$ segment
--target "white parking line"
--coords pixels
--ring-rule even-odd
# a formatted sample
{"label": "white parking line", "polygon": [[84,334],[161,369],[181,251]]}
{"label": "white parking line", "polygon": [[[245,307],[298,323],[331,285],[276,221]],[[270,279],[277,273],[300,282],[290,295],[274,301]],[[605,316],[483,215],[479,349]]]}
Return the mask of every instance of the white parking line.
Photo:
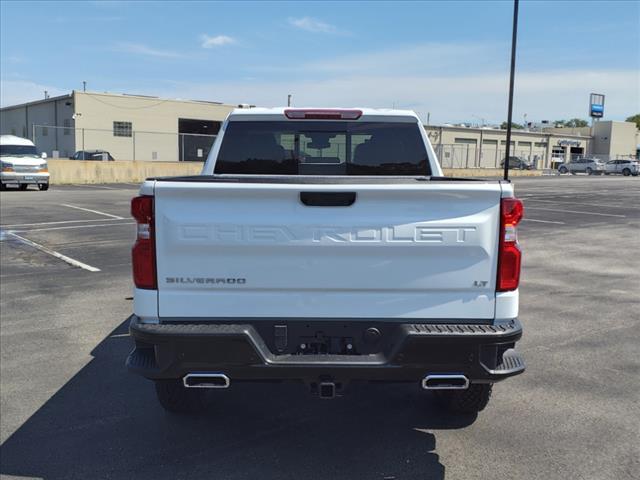
{"label": "white parking line", "polygon": [[53,256],[73,266],[87,270],[91,272],[98,272],[101,270],[99,269],[59,253],[33,241],[9,231],[7,234],[28,245],[33,247],[43,252]]}
{"label": "white parking line", "polygon": [[50,227],[33,229],[23,230],[15,230],[21,232],[33,232],[48,231],[57,230],[74,229],[85,228],[106,227],[110,227],[122,225],[132,225],[137,222],[122,222],[119,223],[84,225],[64,226],[60,227]]}
{"label": "white parking line", "polygon": [[13,228],[33,226],[54,225],[59,224],[80,223],[97,222],[114,221],[121,220],[124,218],[112,219],[108,219],[98,218],[100,219],[80,220],[59,221],[49,222],[30,223],[24,224],[0,225],[1,229],[2,228],[12,229]]}
{"label": "white parking line", "polygon": [[72,186],[85,187],[99,189],[116,190],[120,190],[117,188],[104,186],[102,185],[98,185],[80,184],[72,184]]}
{"label": "white parking line", "polygon": [[625,215],[612,214],[608,214],[595,212],[579,211],[569,210],[550,208],[537,207],[527,206],[525,210],[541,210],[546,211],[559,212],[590,215],[604,216],[611,217],[626,218]]}
{"label": "white parking line", "polygon": [[557,221],[551,221],[543,220],[528,218],[523,218],[522,220],[524,221],[541,223],[556,224],[563,225],[567,224],[565,222]]}
{"label": "white parking line", "polygon": [[[563,201],[545,200],[534,198],[527,198],[527,202],[537,202],[552,203],[556,205],[562,205],[566,204],[570,205],[591,206],[597,207],[627,209],[625,210],[629,210],[629,206],[614,205],[600,204],[573,202]],[[574,197],[566,197],[569,198],[576,198]]]}
{"label": "white parking line", "polygon": [[98,214],[106,216],[112,218],[120,220],[124,219],[125,218],[119,216],[99,211],[85,208],[67,204],[61,204],[59,205],[63,206],[80,210]]}

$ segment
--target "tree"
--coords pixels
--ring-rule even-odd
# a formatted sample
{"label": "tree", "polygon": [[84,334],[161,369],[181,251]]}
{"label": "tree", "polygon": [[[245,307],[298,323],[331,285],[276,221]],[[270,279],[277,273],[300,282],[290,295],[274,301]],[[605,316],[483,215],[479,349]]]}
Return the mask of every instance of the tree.
{"label": "tree", "polygon": [[[512,129],[522,129],[525,128],[521,125],[514,122],[512,122],[511,127],[512,125]],[[508,125],[509,124],[505,121],[500,125],[500,129],[506,130]]]}
{"label": "tree", "polygon": [[572,128],[576,128],[587,127],[588,125],[588,121],[582,119],[576,118],[574,118],[565,122],[564,121],[564,126],[567,127]]}
{"label": "tree", "polygon": [[560,128],[564,127],[569,128],[573,128],[588,127],[588,122],[589,121],[577,118],[574,118],[569,120],[557,120],[553,122],[553,123],[556,128]]}
{"label": "tree", "polygon": [[626,119],[627,122],[631,122],[635,123],[638,129],[640,129],[640,113],[636,114],[627,118]]}

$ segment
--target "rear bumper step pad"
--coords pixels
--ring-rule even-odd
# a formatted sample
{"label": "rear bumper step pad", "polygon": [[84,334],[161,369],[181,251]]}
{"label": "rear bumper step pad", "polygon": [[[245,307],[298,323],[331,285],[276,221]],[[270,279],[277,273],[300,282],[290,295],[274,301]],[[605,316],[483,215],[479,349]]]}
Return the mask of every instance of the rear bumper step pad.
{"label": "rear bumper step pad", "polygon": [[[355,345],[363,354],[319,354],[277,353],[276,345],[282,339],[270,338],[268,326],[290,324],[290,345],[299,341],[295,335],[297,322],[306,323],[305,319],[295,320],[270,321],[263,319],[242,319],[242,324],[221,322],[144,324],[135,316],[131,316],[130,333],[137,344],[125,363],[130,371],[152,379],[167,378],[179,378],[190,372],[222,371],[234,380],[307,380],[328,377],[345,380],[404,381],[419,381],[428,373],[463,373],[473,382],[494,382],[521,373],[525,369],[524,361],[513,348],[522,335],[522,327],[517,319],[498,325],[470,324],[444,324],[381,322],[344,321],[338,322],[345,330],[357,336],[358,329],[378,325],[383,333],[378,346]],[[332,324],[330,319],[317,325]]]}

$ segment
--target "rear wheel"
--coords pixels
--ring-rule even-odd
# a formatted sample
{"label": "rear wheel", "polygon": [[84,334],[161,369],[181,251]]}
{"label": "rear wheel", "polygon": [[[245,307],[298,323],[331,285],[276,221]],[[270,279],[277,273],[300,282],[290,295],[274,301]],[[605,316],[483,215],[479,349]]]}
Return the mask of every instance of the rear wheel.
{"label": "rear wheel", "polygon": [[568,169],[565,167],[560,167],[559,169],[559,173],[564,174],[568,173]]}
{"label": "rear wheel", "polygon": [[44,191],[48,190],[49,188],[49,184],[47,183],[45,184],[38,184],[38,186],[39,190]]}
{"label": "rear wheel", "polygon": [[0,182],[0,191],[4,191],[7,190],[7,185],[3,183]]}
{"label": "rear wheel", "polygon": [[170,379],[168,380],[155,380],[155,386],[156,394],[159,402],[164,409],[172,413],[197,413],[203,411],[206,407],[206,391],[202,389],[188,389],[184,387],[181,379]]}
{"label": "rear wheel", "polygon": [[19,187],[20,190],[24,190],[23,191],[28,189],[28,184],[20,184]]}
{"label": "rear wheel", "polygon": [[492,391],[492,384],[471,384],[466,390],[435,390],[436,397],[439,403],[450,412],[455,413],[477,413],[483,410],[487,405],[490,399]]}
{"label": "rear wheel", "polygon": [[622,173],[624,176],[628,176],[632,174],[631,173],[630,169],[626,168],[625,168]]}
{"label": "rear wheel", "polygon": [[589,167],[586,168],[586,173],[587,175],[591,175],[593,174],[593,170]]}

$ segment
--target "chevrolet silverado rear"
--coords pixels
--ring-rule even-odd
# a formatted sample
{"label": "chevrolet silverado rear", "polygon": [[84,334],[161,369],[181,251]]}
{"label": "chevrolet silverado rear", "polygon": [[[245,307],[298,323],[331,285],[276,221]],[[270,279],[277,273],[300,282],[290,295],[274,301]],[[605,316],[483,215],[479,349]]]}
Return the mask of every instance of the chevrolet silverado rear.
{"label": "chevrolet silverado rear", "polygon": [[137,239],[133,248],[134,310],[129,328],[136,345],[127,360],[128,369],[154,381],[159,401],[167,410],[181,412],[203,408],[207,389],[224,389],[242,381],[302,381],[321,398],[340,396],[351,381],[413,382],[419,389],[434,390],[441,402],[453,412],[478,412],[486,406],[494,383],[524,371],[524,362],[514,348],[523,333],[518,318],[518,290],[521,256],[516,229],[524,211],[509,182],[444,178],[432,147],[415,113],[403,111],[340,109],[238,109],[226,119],[200,176],[149,179],[141,186],[140,195],[132,200],[132,214],[137,223]]}

